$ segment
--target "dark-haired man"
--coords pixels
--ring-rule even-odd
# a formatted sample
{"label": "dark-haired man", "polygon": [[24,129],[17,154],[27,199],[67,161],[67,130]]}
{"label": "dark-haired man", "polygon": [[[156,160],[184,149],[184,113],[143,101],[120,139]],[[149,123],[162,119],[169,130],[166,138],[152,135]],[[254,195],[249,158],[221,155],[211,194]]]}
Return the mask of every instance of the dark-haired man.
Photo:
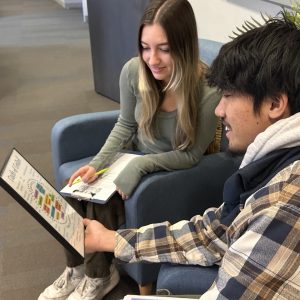
{"label": "dark-haired man", "polygon": [[217,116],[221,117],[225,126],[230,150],[236,152],[246,152],[239,170],[229,178],[224,187],[224,202],[221,207],[208,209],[203,216],[195,216],[189,221],[182,221],[172,225],[168,223],[153,224],[137,229],[109,231],[96,221],[85,220],[86,230],[86,238],[85,242],[87,251],[112,251],[116,257],[125,262],[147,261],[152,262],[169,262],[183,264],[220,265],[218,275],[212,287],[200,299],[299,299],[300,285],[300,112],[300,30],[292,23],[287,20],[277,18],[260,27],[250,30],[223,46],[218,56],[212,65],[208,80],[209,84],[217,87],[224,93],[221,100],[215,111]]}

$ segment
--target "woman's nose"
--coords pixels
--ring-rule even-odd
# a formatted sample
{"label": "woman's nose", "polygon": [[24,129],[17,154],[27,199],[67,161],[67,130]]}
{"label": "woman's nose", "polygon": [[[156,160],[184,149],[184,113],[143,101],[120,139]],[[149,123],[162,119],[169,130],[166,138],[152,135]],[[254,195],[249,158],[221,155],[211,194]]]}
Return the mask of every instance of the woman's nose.
{"label": "woman's nose", "polygon": [[156,51],[151,51],[149,59],[149,64],[151,65],[155,65],[159,63],[159,57]]}

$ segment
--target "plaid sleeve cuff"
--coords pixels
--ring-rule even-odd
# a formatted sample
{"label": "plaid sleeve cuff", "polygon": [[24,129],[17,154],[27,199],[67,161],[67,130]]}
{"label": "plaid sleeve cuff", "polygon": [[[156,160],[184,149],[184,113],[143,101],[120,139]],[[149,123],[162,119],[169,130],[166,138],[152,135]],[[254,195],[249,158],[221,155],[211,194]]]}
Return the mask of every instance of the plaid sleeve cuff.
{"label": "plaid sleeve cuff", "polygon": [[134,262],[136,261],[135,256],[135,251],[136,231],[134,230],[125,229],[123,230],[118,230],[116,234],[116,245],[114,253],[115,257],[122,261],[127,262]]}

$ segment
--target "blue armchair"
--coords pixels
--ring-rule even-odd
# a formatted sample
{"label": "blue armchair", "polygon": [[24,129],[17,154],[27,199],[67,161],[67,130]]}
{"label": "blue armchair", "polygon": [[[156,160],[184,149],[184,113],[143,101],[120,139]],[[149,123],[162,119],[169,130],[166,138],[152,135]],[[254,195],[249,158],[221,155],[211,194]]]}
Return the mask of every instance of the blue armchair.
{"label": "blue armchair", "polygon": [[[224,181],[238,168],[239,160],[234,159],[225,153],[222,152],[204,156],[197,166],[186,170],[180,170],[172,172],[158,172],[144,176],[142,180],[130,198],[125,203],[126,224],[124,226],[128,228],[136,228],[151,223],[165,221],[175,222],[184,219],[189,219],[194,215],[203,212],[207,207],[219,205],[222,198],[222,190]],[[63,183],[76,169],[90,161],[93,156],[97,153],[105,141],[117,119],[119,111],[109,111],[84,114],[67,117],[57,122],[53,127],[51,139],[56,188],[60,189]],[[138,263],[122,266],[129,275],[141,286],[156,281],[160,266],[159,264]],[[222,44],[217,42],[205,40],[200,40],[200,51],[202,59],[209,65]]]}

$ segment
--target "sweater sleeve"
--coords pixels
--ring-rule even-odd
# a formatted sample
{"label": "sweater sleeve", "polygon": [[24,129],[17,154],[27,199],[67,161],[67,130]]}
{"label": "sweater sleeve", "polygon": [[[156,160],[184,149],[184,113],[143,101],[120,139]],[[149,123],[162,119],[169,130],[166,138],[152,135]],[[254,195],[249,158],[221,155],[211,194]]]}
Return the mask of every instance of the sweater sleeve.
{"label": "sweater sleeve", "polygon": [[215,89],[204,86],[203,97],[201,100],[201,105],[199,109],[199,115],[197,136],[195,145],[190,149],[182,151],[183,150],[175,150],[167,152],[155,154],[149,154],[133,159],[115,180],[115,183],[125,194],[130,195],[138,183],[145,174],[163,170],[168,171],[189,168],[193,166],[199,161],[209,145],[213,140],[216,130],[218,120],[214,113],[215,108],[220,100],[220,96]]}
{"label": "sweater sleeve", "polygon": [[220,209],[213,208],[206,211],[203,216],[196,216],[189,221],[181,221],[172,225],[166,222],[148,225],[137,229],[128,229],[118,230],[116,237],[116,246],[114,254],[119,260],[130,263],[135,262],[167,262],[181,264],[191,264],[207,266],[219,263],[227,249],[226,232],[226,228],[219,222]]}
{"label": "sweater sleeve", "polygon": [[132,139],[135,134],[137,130],[137,123],[134,116],[136,103],[136,99],[134,87],[137,85],[132,82],[137,79],[138,73],[138,62],[136,59],[132,59],[126,63],[122,69],[120,76],[120,114],[117,122],[111,132],[105,143],[97,155],[93,159],[89,164],[89,165],[94,167],[96,170],[101,169],[109,163],[115,155],[118,152]]}

